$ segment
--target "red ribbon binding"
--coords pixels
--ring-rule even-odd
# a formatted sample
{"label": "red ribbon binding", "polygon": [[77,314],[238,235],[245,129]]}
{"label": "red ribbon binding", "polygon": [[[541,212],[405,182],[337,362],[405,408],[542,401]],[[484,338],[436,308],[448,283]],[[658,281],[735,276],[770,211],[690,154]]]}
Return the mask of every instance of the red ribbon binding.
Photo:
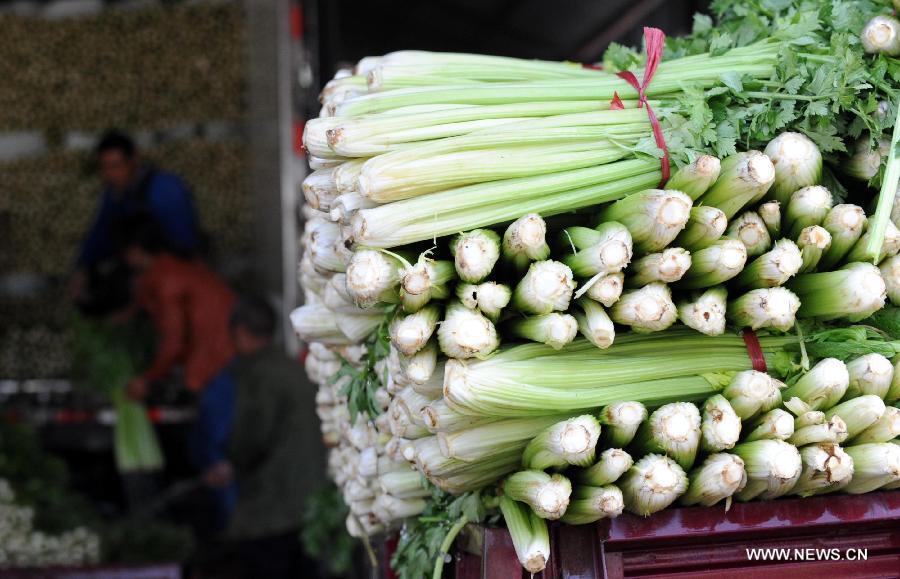
{"label": "red ribbon binding", "polygon": [[[661,160],[661,169],[662,177],[659,187],[663,187],[670,177],[670,164],[669,153],[664,138],[661,126],[646,97],[646,90],[655,73],[663,54],[665,35],[662,30],[650,27],[644,27],[644,34],[647,56],[647,61],[644,73],[643,82],[639,83],[635,75],[629,71],[623,71],[616,74],[638,91],[639,108],[646,106],[647,111],[656,143],[663,153]],[[614,97],[611,102],[610,109],[615,110],[624,109],[624,105],[618,95],[614,92]]]}
{"label": "red ribbon binding", "polygon": [[747,328],[742,331],[742,337],[745,343],[751,362],[753,369],[760,372],[767,372],[767,367],[763,352],[758,338],[752,329]]}

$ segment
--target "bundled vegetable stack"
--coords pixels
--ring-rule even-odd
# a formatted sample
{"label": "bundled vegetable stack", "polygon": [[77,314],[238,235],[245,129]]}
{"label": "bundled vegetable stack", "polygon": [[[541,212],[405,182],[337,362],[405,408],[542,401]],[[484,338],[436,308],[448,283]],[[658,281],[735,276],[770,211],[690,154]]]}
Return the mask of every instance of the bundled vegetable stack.
{"label": "bundled vegetable stack", "polygon": [[[311,346],[306,368],[320,388],[319,407],[333,475],[351,509],[348,525],[356,535],[370,535],[428,508],[429,484],[451,494],[475,492],[503,513],[524,568],[539,572],[550,556],[546,519],[579,525],[627,512],[647,516],[672,504],[703,505],[840,491],[856,494],[897,485],[900,478],[900,375],[894,378],[900,335],[856,324],[900,299],[900,230],[890,218],[900,170],[896,139],[875,148],[896,122],[898,73],[891,46],[872,42],[900,28],[879,2],[808,2],[751,13],[754,2],[715,2],[719,23],[698,16],[693,36],[670,42],[662,63],[662,34],[648,30],[646,56],[613,46],[600,71],[573,65],[474,55],[404,52],[366,59],[325,86],[322,117],[308,122],[304,139],[314,171],[303,184],[306,222],[300,275],[307,303],[291,314],[295,330]],[[865,190],[848,192],[840,180],[844,175],[882,185],[876,202]],[[448,543],[469,517],[448,529]]]}
{"label": "bundled vegetable stack", "polygon": [[15,494],[6,479],[0,479],[0,519],[3,523],[0,527],[0,569],[11,567],[72,566],[85,565],[98,562],[100,558],[100,540],[96,533],[85,527],[78,527],[56,535],[44,533],[33,528],[34,510],[30,507],[17,504]]}

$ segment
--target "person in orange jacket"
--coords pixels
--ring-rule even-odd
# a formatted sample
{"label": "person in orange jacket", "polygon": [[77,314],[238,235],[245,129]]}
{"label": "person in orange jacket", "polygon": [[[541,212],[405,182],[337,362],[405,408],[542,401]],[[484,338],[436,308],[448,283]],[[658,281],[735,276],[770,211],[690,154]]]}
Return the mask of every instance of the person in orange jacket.
{"label": "person in orange jacket", "polygon": [[130,221],[122,230],[124,262],[135,272],[134,291],[134,305],[147,312],[153,321],[159,335],[155,358],[148,369],[128,384],[128,394],[135,399],[143,399],[147,394],[150,384],[168,375],[177,364],[183,365],[185,386],[192,392],[200,392],[233,357],[235,353],[229,330],[229,318],[236,302],[236,296],[224,281],[204,263],[197,259],[182,257],[167,251],[164,237],[158,224],[151,218],[140,216]]}

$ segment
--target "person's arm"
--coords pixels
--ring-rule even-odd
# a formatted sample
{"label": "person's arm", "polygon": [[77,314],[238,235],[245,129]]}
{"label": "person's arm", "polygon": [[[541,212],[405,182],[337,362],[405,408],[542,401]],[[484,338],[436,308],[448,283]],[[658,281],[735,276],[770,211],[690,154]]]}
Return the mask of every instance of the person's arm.
{"label": "person's arm", "polygon": [[156,176],[152,184],[150,194],[150,201],[153,212],[157,217],[169,240],[176,245],[177,249],[195,251],[199,249],[200,237],[198,219],[191,192],[180,179],[172,175],[164,174]]}
{"label": "person's arm", "polygon": [[185,301],[176,284],[171,283],[170,279],[164,275],[160,275],[153,282],[153,304],[148,309],[157,327],[159,339],[156,355],[151,365],[142,375],[143,380],[150,382],[161,379],[169,373],[174,365],[183,358],[187,335],[187,314]]}
{"label": "person's arm", "polygon": [[93,223],[87,232],[82,243],[76,265],[78,270],[85,270],[96,263],[109,243],[109,226],[112,210],[112,201],[108,192],[104,192]]}

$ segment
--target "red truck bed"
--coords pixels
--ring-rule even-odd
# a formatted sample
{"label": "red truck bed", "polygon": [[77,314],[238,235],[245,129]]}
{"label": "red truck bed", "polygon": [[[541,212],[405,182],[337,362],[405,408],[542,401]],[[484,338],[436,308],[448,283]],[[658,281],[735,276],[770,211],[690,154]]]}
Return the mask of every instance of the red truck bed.
{"label": "red truck bed", "polygon": [[[537,579],[575,579],[640,577],[757,579],[784,578],[900,578],[900,490],[855,496],[842,495],[736,504],[727,512],[721,507],[704,508],[698,507],[668,509],[647,519],[625,514],[613,520],[583,526],[552,525],[551,530],[552,555],[547,569]],[[503,529],[480,529],[469,536],[455,558],[457,579],[523,579],[529,576],[518,564],[508,533]],[[751,560],[748,549],[779,549],[769,553],[769,560]]]}

